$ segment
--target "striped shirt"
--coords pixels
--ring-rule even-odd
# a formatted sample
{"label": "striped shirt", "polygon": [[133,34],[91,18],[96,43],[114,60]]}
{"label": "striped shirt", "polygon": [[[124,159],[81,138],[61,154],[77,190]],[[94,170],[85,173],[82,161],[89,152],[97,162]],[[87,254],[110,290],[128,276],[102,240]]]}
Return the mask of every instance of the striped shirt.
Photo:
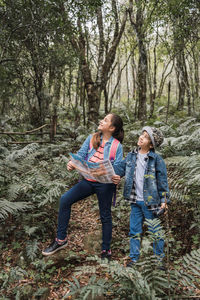
{"label": "striped shirt", "polygon": [[89,160],[89,162],[96,163],[97,163],[104,160],[104,149],[105,143],[103,144],[101,144],[98,148],[94,154]]}
{"label": "striped shirt", "polygon": [[[89,162],[96,163],[97,163],[104,160],[104,150],[105,142],[104,144],[102,143],[98,148],[94,154],[89,160]],[[97,182],[96,180],[88,179],[87,179],[88,181]]]}

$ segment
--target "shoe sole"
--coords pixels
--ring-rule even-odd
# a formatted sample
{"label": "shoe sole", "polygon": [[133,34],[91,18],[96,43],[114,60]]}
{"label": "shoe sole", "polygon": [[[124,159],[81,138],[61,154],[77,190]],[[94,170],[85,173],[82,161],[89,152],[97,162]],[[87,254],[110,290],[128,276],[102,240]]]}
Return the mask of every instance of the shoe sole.
{"label": "shoe sole", "polygon": [[64,244],[64,245],[51,252],[47,252],[49,253],[42,251],[42,254],[45,256],[49,256],[55,253],[60,250],[65,249],[63,248],[67,247],[67,244]]}

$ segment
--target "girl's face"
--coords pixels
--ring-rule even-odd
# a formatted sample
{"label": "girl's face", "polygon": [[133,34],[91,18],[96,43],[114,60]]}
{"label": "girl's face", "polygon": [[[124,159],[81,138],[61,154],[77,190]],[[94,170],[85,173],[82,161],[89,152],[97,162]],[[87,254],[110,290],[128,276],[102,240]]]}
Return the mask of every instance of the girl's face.
{"label": "girl's face", "polygon": [[109,115],[105,116],[105,118],[99,122],[98,131],[99,129],[102,133],[109,132],[112,134],[112,133],[115,129],[115,128],[112,124],[112,114],[107,114]]}
{"label": "girl's face", "polygon": [[147,132],[145,131],[143,131],[138,140],[138,141],[137,145],[143,149],[148,150],[153,147],[152,144],[151,140]]}

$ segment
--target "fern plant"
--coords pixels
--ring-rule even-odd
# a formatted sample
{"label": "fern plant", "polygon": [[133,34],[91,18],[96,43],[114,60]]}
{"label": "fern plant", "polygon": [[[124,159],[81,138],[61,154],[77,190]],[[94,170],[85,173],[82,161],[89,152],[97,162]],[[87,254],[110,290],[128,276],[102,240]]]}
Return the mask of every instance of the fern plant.
{"label": "fern plant", "polygon": [[175,269],[174,273],[176,277],[179,282],[179,286],[174,286],[174,290],[173,295],[175,295],[177,291],[181,289],[183,293],[188,295],[186,296],[195,296],[197,292],[198,293],[200,286],[199,278],[200,270],[200,249],[196,249],[198,250],[194,250],[189,254],[187,254],[179,259],[176,263],[177,267],[177,269]]}
{"label": "fern plant", "polygon": [[[177,269],[168,269],[167,273],[158,268],[158,260],[153,256],[147,256],[141,262],[137,263],[131,268],[126,268],[117,261],[113,261],[109,264],[102,264],[101,260],[97,258],[89,258],[90,261],[97,261],[104,270],[105,274],[109,274],[106,279],[98,279],[93,275],[87,285],[82,287],[77,279],[74,276],[73,281],[68,281],[70,292],[66,293],[64,299],[66,299],[70,296],[75,296],[75,299],[95,299],[96,295],[106,296],[106,299],[127,300],[150,300],[185,299],[198,296],[199,284],[200,262],[200,250],[195,250],[183,257],[175,263],[178,265]],[[80,271],[78,276],[81,276]],[[89,265],[88,267],[88,273],[89,271]]]}
{"label": "fern plant", "polygon": [[113,284],[104,279],[101,278],[99,279],[98,280],[94,274],[89,280],[88,284],[86,286],[82,287],[81,288],[79,281],[75,278],[77,277],[73,277],[74,282],[68,281],[67,281],[69,285],[70,288],[70,292],[65,295],[64,298],[65,299],[66,299],[71,296],[75,296],[77,300],[81,300],[96,299],[97,295],[98,296],[106,295],[107,291],[111,288]]}
{"label": "fern plant", "polygon": [[38,253],[39,247],[38,249],[38,244],[37,240],[34,239],[33,241],[29,240],[31,241],[27,241],[26,250],[27,257],[32,261],[35,259]]}
{"label": "fern plant", "polygon": [[5,219],[10,215],[8,214],[16,214],[18,212],[22,212],[31,208],[32,207],[29,203],[23,202],[11,202],[4,199],[0,199],[0,219],[4,220]]}

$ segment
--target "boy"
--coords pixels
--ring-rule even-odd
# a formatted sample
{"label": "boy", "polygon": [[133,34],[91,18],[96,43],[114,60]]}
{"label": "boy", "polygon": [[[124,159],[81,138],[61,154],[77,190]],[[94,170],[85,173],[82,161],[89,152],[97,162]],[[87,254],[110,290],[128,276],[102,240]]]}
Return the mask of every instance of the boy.
{"label": "boy", "polygon": [[[153,127],[146,126],[142,129],[142,133],[137,141],[138,148],[129,153],[123,161],[115,165],[114,168],[116,175],[113,176],[113,183],[117,184],[120,180],[120,176],[125,176],[124,195],[125,199],[131,203],[130,226],[130,256],[131,260],[127,266],[130,267],[138,261],[140,253],[140,239],[137,237],[142,234],[142,230],[144,218],[153,220],[151,219],[157,218],[156,213],[161,210],[167,209],[167,203],[169,203],[169,192],[166,167],[165,163],[161,156],[155,153],[155,149],[161,145],[163,141],[163,136],[160,130]],[[154,244],[154,253],[159,259],[160,262],[164,256],[164,239],[158,239]]]}

